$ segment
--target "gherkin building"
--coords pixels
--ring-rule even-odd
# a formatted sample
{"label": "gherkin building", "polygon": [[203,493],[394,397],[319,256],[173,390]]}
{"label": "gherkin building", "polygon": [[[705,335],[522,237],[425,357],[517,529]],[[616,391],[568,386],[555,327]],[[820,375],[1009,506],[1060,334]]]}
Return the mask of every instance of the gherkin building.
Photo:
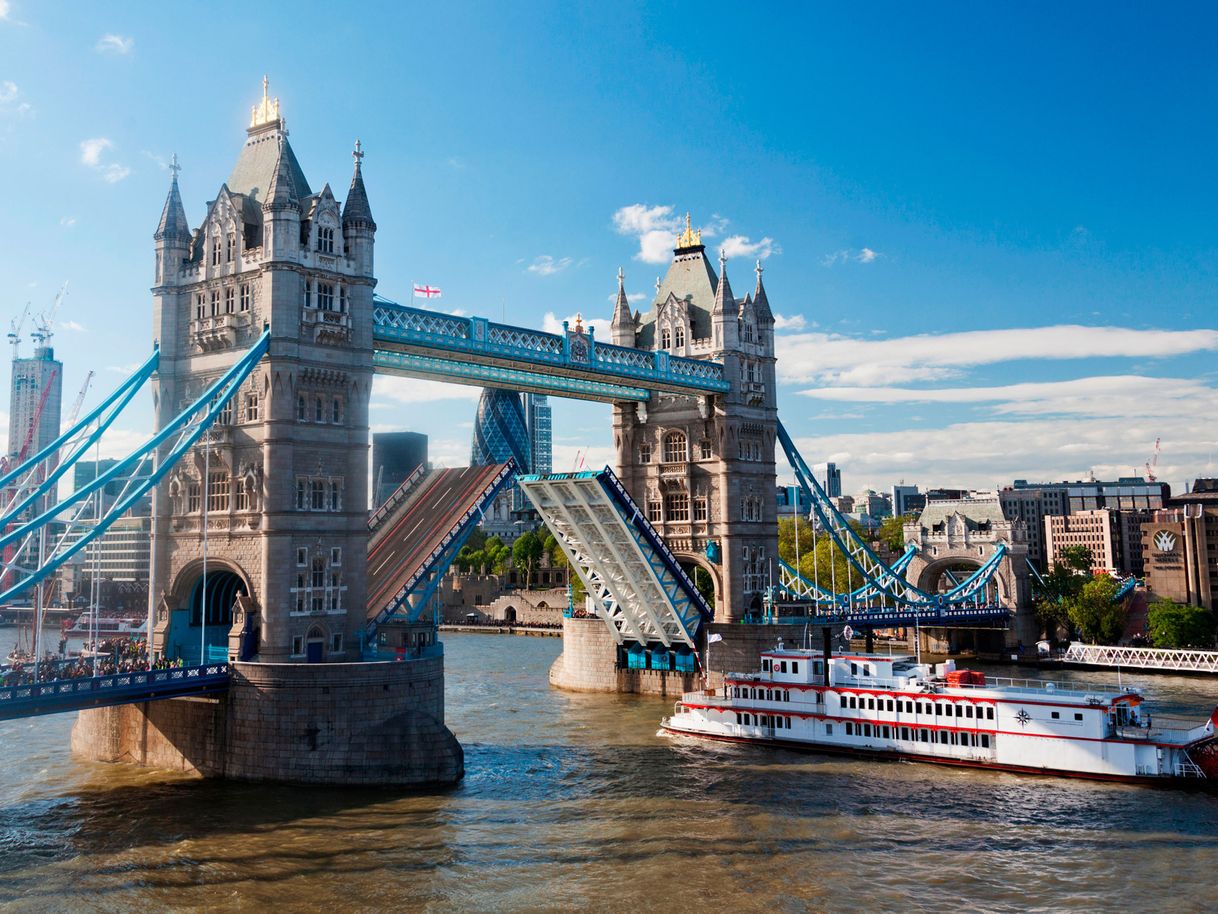
{"label": "gherkin building", "polygon": [[529,434],[521,398],[516,391],[487,388],[481,393],[474,428],[470,465],[475,466],[506,462],[510,458],[515,460],[518,473],[528,473],[532,468],[532,459]]}

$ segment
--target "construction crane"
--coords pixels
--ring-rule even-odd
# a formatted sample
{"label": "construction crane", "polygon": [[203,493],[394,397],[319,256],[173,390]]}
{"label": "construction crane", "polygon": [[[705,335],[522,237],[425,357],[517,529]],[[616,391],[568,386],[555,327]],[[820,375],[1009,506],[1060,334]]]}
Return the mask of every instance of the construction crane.
{"label": "construction crane", "polygon": [[1155,474],[1160,453],[1161,438],[1156,437],[1152,454],[1145,464],[1146,477],[1149,482],[1156,482],[1157,478]]}
{"label": "construction crane", "polygon": [[95,373],[93,370],[89,370],[75,401],[72,407],[66,423],[68,427],[74,426]]}
{"label": "construction crane", "polygon": [[21,331],[30,310],[30,304],[28,301],[22,313],[18,318],[11,321],[10,326],[10,331],[7,336],[12,349],[14,361],[18,356],[18,349],[21,337]]}
{"label": "construction crane", "polygon": [[66,280],[55,298],[49,310],[41,314],[35,328],[31,333],[31,338],[41,346],[48,346],[53,335],[53,323],[62,302],[67,292],[68,284]]}

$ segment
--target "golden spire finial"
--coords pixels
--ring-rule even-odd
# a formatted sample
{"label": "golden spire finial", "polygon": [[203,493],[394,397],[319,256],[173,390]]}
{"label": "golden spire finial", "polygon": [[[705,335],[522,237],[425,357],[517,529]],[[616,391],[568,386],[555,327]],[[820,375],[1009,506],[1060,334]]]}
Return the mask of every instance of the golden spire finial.
{"label": "golden spire finial", "polygon": [[279,101],[277,97],[272,100],[269,96],[269,78],[264,74],[263,83],[263,96],[260,104],[252,106],[250,128],[257,127],[280,120]]}
{"label": "golden spire finial", "polygon": [[679,235],[677,242],[677,248],[689,248],[697,246],[701,244],[701,229],[696,230],[692,230],[690,213],[687,210],[685,230]]}

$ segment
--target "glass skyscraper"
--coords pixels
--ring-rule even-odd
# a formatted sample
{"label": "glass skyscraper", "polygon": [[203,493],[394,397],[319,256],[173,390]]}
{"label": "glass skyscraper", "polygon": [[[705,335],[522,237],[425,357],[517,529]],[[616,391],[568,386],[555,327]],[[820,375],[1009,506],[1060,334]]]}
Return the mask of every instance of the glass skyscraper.
{"label": "glass skyscraper", "polygon": [[518,473],[532,472],[533,464],[529,430],[520,395],[515,391],[490,388],[485,388],[482,393],[478,406],[474,427],[471,455],[471,466],[477,466],[504,462],[510,458],[515,460]]}
{"label": "glass skyscraper", "polygon": [[552,427],[551,410],[547,395],[530,393],[525,395],[525,410],[532,456],[531,473],[546,474],[553,472],[552,455]]}

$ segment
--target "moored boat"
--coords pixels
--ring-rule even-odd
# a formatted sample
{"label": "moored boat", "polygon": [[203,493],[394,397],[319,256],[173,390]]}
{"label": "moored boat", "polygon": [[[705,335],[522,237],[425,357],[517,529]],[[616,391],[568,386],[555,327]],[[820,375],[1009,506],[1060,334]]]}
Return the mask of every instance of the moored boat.
{"label": "moored boat", "polygon": [[92,617],[92,611],[86,610],[69,626],[64,629],[67,634],[74,635],[88,636],[95,633],[101,636],[125,635],[134,636],[144,636],[146,628],[146,620],[99,615],[95,626]]}
{"label": "moored boat", "polygon": [[723,687],[685,694],[661,725],[663,733],[742,742],[756,742],[886,758],[1020,772],[1139,782],[1183,781],[1218,784],[1218,709],[1196,727],[1153,720],[1140,689],[1047,681],[995,678],[976,671],[957,670],[953,662],[931,667],[909,656],[848,653],[827,658],[819,651],[781,648],[762,653],[760,673],[727,673]]}

